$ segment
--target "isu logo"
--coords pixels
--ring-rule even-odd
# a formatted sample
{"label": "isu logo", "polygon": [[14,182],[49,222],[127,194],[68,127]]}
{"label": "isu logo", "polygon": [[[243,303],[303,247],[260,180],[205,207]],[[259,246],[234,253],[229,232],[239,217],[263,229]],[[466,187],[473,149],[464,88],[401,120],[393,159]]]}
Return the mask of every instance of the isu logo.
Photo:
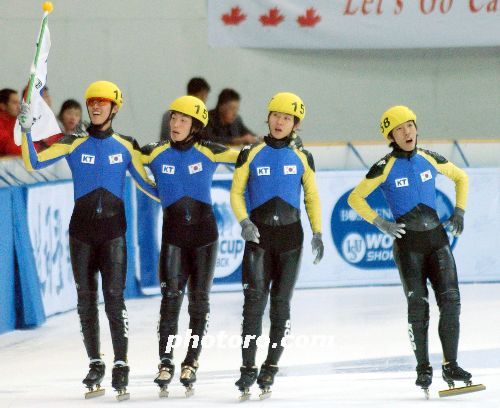
{"label": "isu logo", "polygon": [[285,165],[284,168],[284,175],[290,175],[297,174],[297,169],[296,165]]}
{"label": "isu logo", "polygon": [[86,164],[92,164],[92,166],[95,162],[95,156],[93,155],[86,154],[82,154],[81,159],[81,163]]}
{"label": "isu logo", "polygon": [[201,161],[200,163],[199,161],[198,163],[192,164],[188,166],[189,172],[189,174],[194,174],[202,171],[203,170]]}
{"label": "isu logo", "polygon": [[257,167],[257,175],[260,176],[269,176],[271,172],[270,171],[270,167],[266,166],[267,167]]}
{"label": "isu logo", "polygon": [[420,175],[422,182],[425,182],[431,179],[432,179],[432,174],[430,170],[427,170],[427,171],[420,173]]}
{"label": "isu logo", "polygon": [[408,180],[408,178],[398,178],[400,179],[395,179],[395,184],[397,188],[403,187],[407,187],[409,185]]}
{"label": "isu logo", "polygon": [[171,175],[175,174],[175,166],[171,165],[164,165],[166,164],[162,165],[162,173],[166,174],[170,174]]}
{"label": "isu logo", "polygon": [[121,153],[117,154],[115,154],[108,156],[109,162],[109,164],[113,165],[114,164],[123,163],[123,158]]}

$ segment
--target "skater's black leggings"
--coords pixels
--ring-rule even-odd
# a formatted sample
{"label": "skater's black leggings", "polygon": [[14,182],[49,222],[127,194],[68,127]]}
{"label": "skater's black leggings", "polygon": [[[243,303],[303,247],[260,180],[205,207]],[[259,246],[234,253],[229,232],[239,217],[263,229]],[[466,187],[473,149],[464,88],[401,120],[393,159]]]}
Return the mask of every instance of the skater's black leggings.
{"label": "skater's black leggings", "polygon": [[105,305],[105,311],[109,321],[115,360],[127,361],[128,335],[128,317],[123,294],[126,279],[127,261],[126,241],[124,235],[107,240],[95,236],[93,242],[85,242],[70,235],[70,250],[73,272],[77,290],[78,301],[77,308],[80,317],[81,329],[87,354],[90,359],[100,359],[99,323],[98,318],[98,271],[101,272],[103,293]]}
{"label": "skater's black leggings", "polygon": [[267,301],[270,293],[270,318],[271,322],[270,333],[270,340],[266,364],[277,365],[284,348],[282,340],[290,332],[290,303],[298,274],[302,252],[303,232],[300,222],[288,225],[272,227],[264,224],[256,223],[260,234],[260,243],[246,242],[242,268],[242,278],[244,297],[242,332],[242,351],[243,365],[249,367],[255,366],[255,358],[257,346],[256,341],[262,333],[262,320]]}
{"label": "skater's black leggings", "polygon": [[[186,357],[183,363],[191,365],[197,360],[201,351],[201,341],[208,328],[210,307],[209,302],[209,295],[214,274],[215,263],[217,258],[218,240],[205,245],[196,247],[180,247],[164,241],[161,247],[159,273],[162,297],[158,327],[159,347],[159,353],[160,359],[173,359],[173,337],[169,340],[169,336],[175,336],[178,332],[178,319],[186,287],[187,285],[189,302],[188,311],[190,318],[189,328],[191,329],[191,337]],[[196,341],[194,336],[198,336]]]}
{"label": "skater's black leggings", "polygon": [[460,296],[455,263],[446,233],[441,225],[429,231],[418,232],[407,230],[403,238],[394,240],[394,258],[398,267],[408,305],[408,328],[410,339],[418,365],[429,364],[428,347],[429,303],[427,284],[428,279],[434,291],[440,313],[439,326],[439,333],[445,361],[456,361],[459,335]]}

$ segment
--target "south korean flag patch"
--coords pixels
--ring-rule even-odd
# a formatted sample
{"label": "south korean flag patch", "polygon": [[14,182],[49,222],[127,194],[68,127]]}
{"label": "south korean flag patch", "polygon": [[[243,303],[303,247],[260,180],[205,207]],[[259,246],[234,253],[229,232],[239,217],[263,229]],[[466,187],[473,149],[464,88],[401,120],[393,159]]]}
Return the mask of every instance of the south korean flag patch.
{"label": "south korean flag patch", "polygon": [[285,165],[284,168],[284,175],[292,175],[297,174],[297,166],[295,165]]}
{"label": "south korean flag patch", "polygon": [[427,170],[427,171],[420,173],[420,175],[422,182],[425,182],[431,179],[432,179],[432,174],[430,170]]}
{"label": "south korean flag patch", "polygon": [[202,171],[203,169],[202,164],[201,162],[197,162],[199,163],[192,164],[188,166],[189,174],[194,174]]}
{"label": "south korean flag patch", "polygon": [[114,164],[123,163],[123,158],[121,153],[117,154],[115,154],[108,156],[109,162],[109,164],[113,165]]}

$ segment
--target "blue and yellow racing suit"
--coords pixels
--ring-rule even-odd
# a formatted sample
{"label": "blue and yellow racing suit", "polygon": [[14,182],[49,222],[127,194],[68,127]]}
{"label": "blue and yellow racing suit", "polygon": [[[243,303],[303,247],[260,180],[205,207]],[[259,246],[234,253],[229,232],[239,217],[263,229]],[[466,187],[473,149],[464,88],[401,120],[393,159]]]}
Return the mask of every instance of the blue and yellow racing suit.
{"label": "blue and yellow racing suit", "polygon": [[33,170],[43,168],[63,158],[67,160],[73,176],[75,206],[72,215],[69,228],[71,261],[76,285],[78,300],[77,307],[80,318],[82,333],[88,356],[91,360],[100,359],[99,325],[97,303],[98,271],[101,271],[105,309],[110,325],[115,361],[127,361],[128,335],[128,318],[123,296],[127,266],[127,259],[125,235],[126,223],[123,199],[126,171],[128,170],[140,189],[152,197],[156,196],[155,184],[149,180],[141,161],[141,152],[134,139],[117,134],[111,129],[100,131],[89,127],[87,136],[67,135],[38,154],[35,149],[30,134],[23,134],[22,153],[26,169]]}
{"label": "blue and yellow racing suit", "polygon": [[207,329],[210,308],[209,301],[209,294],[213,278],[217,253],[218,232],[211,197],[211,186],[214,173],[219,163],[235,163],[239,152],[218,144],[193,138],[183,142],[161,142],[144,146],[142,158],[144,164],[150,168],[156,181],[163,210],[163,219],[162,240],[159,270],[162,298],[158,328],[159,344],[159,356],[163,364],[171,364],[173,356],[173,349],[166,350],[169,336],[176,335],[180,309],[187,284],[189,284],[189,303],[190,327],[193,335],[199,336],[200,342],[194,348],[192,338],[183,364],[194,368],[201,352],[201,340]]}
{"label": "blue and yellow racing suit", "polygon": [[460,297],[455,263],[446,233],[439,219],[436,209],[436,178],[440,173],[454,181],[456,186],[456,207],[465,210],[468,190],[468,178],[466,173],[438,154],[419,148],[407,153],[396,146],[392,152],[376,163],[349,196],[348,203],[367,221],[372,223],[378,214],[368,205],[366,198],[379,186],[385,196],[396,222],[405,224],[405,234],[400,239],[395,239],[393,248],[395,261],[398,267],[408,305],[409,334],[418,364],[417,370],[429,366],[428,345],[429,306],[427,280],[431,282],[440,311],[439,331],[445,362],[456,361],[459,335]]}
{"label": "blue and yellow racing suit", "polygon": [[[246,241],[242,270],[242,279],[244,294],[243,322],[242,329],[243,344],[250,339],[247,347],[242,347],[243,366],[252,368],[255,364],[256,338],[262,334],[262,318],[269,294],[271,299],[270,316],[271,320],[270,341],[267,358],[265,364],[276,366],[283,351],[282,340],[290,328],[290,302],[298,273],[302,251],[303,232],[300,220],[300,200],[303,189],[305,205],[313,233],[321,233],[321,213],[319,196],[316,183],[313,156],[308,152],[290,146],[291,136],[280,140],[266,135],[264,142],[243,148],[238,158],[231,191],[231,204],[238,221],[248,218],[257,226],[260,234],[260,243]],[[252,338],[246,336],[257,336]]]}

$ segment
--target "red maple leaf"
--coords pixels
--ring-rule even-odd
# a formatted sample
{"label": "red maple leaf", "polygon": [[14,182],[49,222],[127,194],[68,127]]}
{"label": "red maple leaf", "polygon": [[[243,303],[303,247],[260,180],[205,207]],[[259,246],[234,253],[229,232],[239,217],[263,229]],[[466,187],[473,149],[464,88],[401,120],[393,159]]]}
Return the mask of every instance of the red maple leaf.
{"label": "red maple leaf", "polygon": [[303,27],[313,27],[318,23],[321,21],[321,16],[316,14],[316,10],[315,9],[311,7],[311,8],[307,9],[305,13],[305,15],[298,16],[297,19],[298,24]]}
{"label": "red maple leaf", "polygon": [[276,7],[275,7],[268,10],[268,14],[260,15],[259,20],[263,26],[276,26],[282,22],[285,18],[284,16],[280,14],[280,10]]}
{"label": "red maple leaf", "polygon": [[247,18],[246,14],[243,14],[241,8],[237,6],[238,7],[233,7],[229,13],[226,13],[221,16],[221,19],[225,25],[237,25],[239,24]]}

